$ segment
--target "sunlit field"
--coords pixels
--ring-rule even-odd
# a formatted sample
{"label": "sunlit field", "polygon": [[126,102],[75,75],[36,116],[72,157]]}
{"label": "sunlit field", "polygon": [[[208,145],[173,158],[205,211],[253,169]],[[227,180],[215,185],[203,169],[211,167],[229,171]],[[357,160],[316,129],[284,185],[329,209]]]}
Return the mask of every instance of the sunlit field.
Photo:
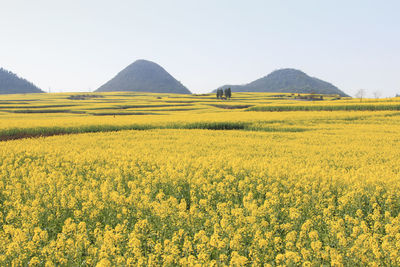
{"label": "sunlit field", "polygon": [[[357,99],[341,98],[334,96],[323,96],[323,101],[307,101],[298,98],[308,96],[295,94],[241,93],[235,93],[231,100],[217,100],[214,94],[194,95],[158,94],[151,94],[122,92],[122,93],[84,94],[42,94],[20,95],[6,95],[0,96],[0,140],[17,139],[23,137],[45,136],[69,133],[97,132],[162,128],[237,129],[244,129],[258,130],[263,123],[268,129],[275,126],[283,130],[294,125],[298,124],[300,128],[305,124],[314,124],[318,125],[322,122],[336,120],[349,119],[367,116],[372,111],[371,116],[386,114],[374,111],[386,111],[390,114],[400,110],[400,98],[382,99],[368,99],[361,102]],[[328,112],[308,112],[310,111],[330,111]],[[366,111],[358,114],[354,111]],[[317,94],[315,98],[320,99]]]}
{"label": "sunlit field", "polygon": [[275,266],[365,266],[398,266],[400,262],[400,99],[339,99],[335,96],[324,96],[322,100],[310,101],[288,94],[233,93],[232,100],[217,100],[215,95],[181,95],[126,93],[104,94],[41,94],[0,96],[0,265],[31,266]]}

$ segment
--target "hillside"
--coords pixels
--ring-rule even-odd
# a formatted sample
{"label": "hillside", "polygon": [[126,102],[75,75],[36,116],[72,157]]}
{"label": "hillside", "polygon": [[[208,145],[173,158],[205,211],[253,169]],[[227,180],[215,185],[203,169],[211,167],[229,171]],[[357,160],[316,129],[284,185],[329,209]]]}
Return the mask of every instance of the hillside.
{"label": "hillside", "polygon": [[311,77],[299,70],[293,69],[281,69],[275,71],[264,77],[244,85],[225,85],[218,88],[223,88],[230,87],[233,92],[273,92],[296,93],[306,93],[329,94],[337,94],[341,96],[348,96],[348,95],[333,85],[329,83],[313,77]]}
{"label": "hillside", "polygon": [[153,62],[145,60],[137,60],[120,72],[112,79],[96,90],[96,92],[132,91],[155,93],[168,93],[187,94],[191,94],[191,92],[159,65]]}
{"label": "hillside", "polygon": [[42,93],[44,92],[32,83],[28,81],[27,80],[17,76],[17,75],[10,71],[0,68],[0,94],[14,94],[35,93]]}

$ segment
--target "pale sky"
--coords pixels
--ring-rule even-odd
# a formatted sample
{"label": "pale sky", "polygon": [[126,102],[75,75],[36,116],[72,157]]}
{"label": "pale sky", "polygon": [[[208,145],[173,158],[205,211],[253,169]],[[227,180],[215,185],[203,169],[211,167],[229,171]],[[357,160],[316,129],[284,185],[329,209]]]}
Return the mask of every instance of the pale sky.
{"label": "pale sky", "polygon": [[225,84],[242,84],[250,82],[280,68],[297,68],[312,76],[331,82],[350,95],[362,88],[371,96],[373,92],[380,91],[383,96],[393,96],[400,91],[400,0],[274,0],[108,0],[0,0],[0,67],[10,70],[31,81],[44,90],[55,92],[92,91],[113,77],[121,70],[137,59],[147,59],[159,64],[194,93],[205,93]]}

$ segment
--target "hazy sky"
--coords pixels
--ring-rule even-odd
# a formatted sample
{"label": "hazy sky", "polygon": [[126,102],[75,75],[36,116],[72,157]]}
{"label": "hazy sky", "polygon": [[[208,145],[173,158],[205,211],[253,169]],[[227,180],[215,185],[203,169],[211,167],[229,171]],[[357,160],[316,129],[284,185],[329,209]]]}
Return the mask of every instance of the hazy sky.
{"label": "hazy sky", "polygon": [[243,84],[264,76],[276,69],[289,67],[300,69],[310,75],[330,82],[353,96],[358,89],[363,88],[371,95],[375,91],[381,91],[383,96],[392,96],[400,91],[400,0],[375,1],[367,0],[258,0],[108,0],[0,0],[0,67],[6,68],[31,81],[46,91],[50,88],[53,92],[66,91],[86,91],[96,89],[136,59],[147,59],[158,63],[193,92],[199,93],[208,92],[224,84]]}

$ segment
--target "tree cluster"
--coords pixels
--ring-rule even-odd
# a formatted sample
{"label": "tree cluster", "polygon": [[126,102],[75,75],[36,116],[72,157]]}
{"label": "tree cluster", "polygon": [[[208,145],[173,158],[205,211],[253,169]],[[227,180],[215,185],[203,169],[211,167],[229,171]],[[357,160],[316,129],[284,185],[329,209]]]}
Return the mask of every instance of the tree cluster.
{"label": "tree cluster", "polygon": [[221,89],[217,89],[217,94],[216,92],[217,99],[230,99],[231,97],[231,88],[227,88],[225,89],[219,88]]}

